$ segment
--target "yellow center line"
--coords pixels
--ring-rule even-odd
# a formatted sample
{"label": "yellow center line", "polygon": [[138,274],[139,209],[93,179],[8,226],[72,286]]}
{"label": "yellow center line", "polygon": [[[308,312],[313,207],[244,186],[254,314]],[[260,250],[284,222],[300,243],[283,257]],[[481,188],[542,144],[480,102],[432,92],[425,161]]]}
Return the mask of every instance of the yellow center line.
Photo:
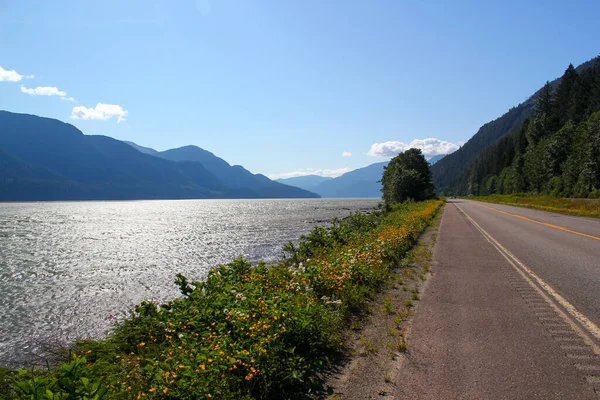
{"label": "yellow center line", "polygon": [[578,235],[592,239],[600,241],[600,237],[595,236],[579,232],[566,228],[562,226],[556,225],[535,220],[516,214],[511,213],[491,207],[481,205],[482,207],[504,214],[525,220],[534,223],[563,231]]}
{"label": "yellow center line", "polygon": [[[590,346],[596,355],[600,355],[600,346],[593,340],[600,340],[600,328],[593,322],[580,312],[570,303],[539,276],[536,274],[505,247],[501,244],[468,215],[456,204],[455,205],[459,211],[469,220],[509,263],[525,280],[557,313],[574,331],[575,333],[583,339],[586,344]],[[563,308],[562,310],[556,303],[560,304]]]}

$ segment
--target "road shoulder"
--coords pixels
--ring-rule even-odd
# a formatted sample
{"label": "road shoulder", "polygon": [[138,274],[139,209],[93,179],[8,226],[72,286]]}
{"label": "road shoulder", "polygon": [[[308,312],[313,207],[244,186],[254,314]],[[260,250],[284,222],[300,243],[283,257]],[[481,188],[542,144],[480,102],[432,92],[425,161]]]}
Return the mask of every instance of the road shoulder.
{"label": "road shoulder", "polygon": [[576,354],[580,345],[576,337],[568,336],[561,342],[551,335],[553,323],[558,333],[562,329],[560,321],[541,319],[546,305],[525,283],[503,257],[465,217],[454,204],[448,203],[445,208],[434,254],[434,274],[415,316],[408,341],[408,350],[395,377],[396,383],[391,397],[418,399],[502,398],[521,399],[537,398],[550,399],[597,399],[592,385],[586,382],[586,372],[576,369],[577,359],[567,357],[567,353]]}
{"label": "road shoulder", "polygon": [[403,362],[407,349],[407,337],[410,331],[411,322],[420,301],[421,294],[425,289],[431,275],[434,248],[442,215],[441,211],[436,219],[420,238],[415,247],[411,250],[401,266],[394,271],[390,280],[390,286],[377,295],[370,307],[370,315],[358,326],[359,320],[352,324],[352,331],[347,339],[348,357],[338,370],[329,376],[325,385],[330,399],[368,399],[391,396],[397,383],[396,375]]}

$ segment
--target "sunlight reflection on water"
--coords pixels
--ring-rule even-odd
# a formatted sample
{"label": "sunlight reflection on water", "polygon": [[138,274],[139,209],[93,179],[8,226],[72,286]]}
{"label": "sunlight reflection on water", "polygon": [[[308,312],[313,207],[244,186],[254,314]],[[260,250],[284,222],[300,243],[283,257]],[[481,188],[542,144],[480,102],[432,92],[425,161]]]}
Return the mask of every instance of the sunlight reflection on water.
{"label": "sunlight reflection on water", "polygon": [[0,365],[8,365],[31,358],[45,347],[55,347],[76,339],[100,337],[134,305],[145,299],[164,301],[179,295],[172,279],[180,272],[192,279],[202,279],[210,265],[227,262],[240,255],[252,261],[274,261],[280,256],[282,245],[330,219],[347,215],[353,210],[377,206],[378,199],[308,199],[304,200],[212,200],[34,203],[0,203]]}

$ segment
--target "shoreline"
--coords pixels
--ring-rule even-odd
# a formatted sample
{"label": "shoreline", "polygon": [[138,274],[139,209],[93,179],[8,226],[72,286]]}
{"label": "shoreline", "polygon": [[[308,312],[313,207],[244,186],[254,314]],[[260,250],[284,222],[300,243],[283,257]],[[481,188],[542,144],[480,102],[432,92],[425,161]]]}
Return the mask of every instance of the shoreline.
{"label": "shoreline", "polygon": [[[214,395],[225,382],[230,394],[220,393],[218,398],[227,398],[234,393],[260,393],[277,383],[282,391],[293,392],[315,384],[315,373],[323,367],[323,357],[328,358],[341,350],[342,321],[360,310],[388,275],[389,261],[402,259],[405,252],[441,207],[442,200],[404,205],[392,213],[359,214],[335,223],[329,228],[317,227],[297,245],[287,249],[292,254],[279,264],[267,267],[263,262],[253,267],[241,259],[212,269],[204,282],[190,282],[179,274],[177,280],[183,296],[165,303],[158,309],[150,303],[140,303],[132,319],[126,320],[105,340],[79,343],[79,359],[86,358],[89,365],[87,376],[103,376],[110,382],[107,389],[118,392],[132,390],[148,394],[160,389],[174,394],[180,390],[200,389],[180,375],[174,370],[191,368],[190,376],[203,376]],[[154,365],[146,363],[133,373],[137,378],[124,387],[123,378],[117,379],[123,360],[131,360],[129,353],[141,357],[178,358],[180,364],[167,367],[162,360]],[[283,361],[287,358],[278,352],[293,345],[305,372],[295,379]],[[197,349],[207,345],[214,357],[197,355],[205,362],[194,367],[186,359]],[[148,380],[146,368],[170,371],[170,377]],[[362,259],[356,266],[339,264],[348,251]],[[200,306],[198,319],[205,313],[209,325],[193,323],[194,318],[187,312]],[[233,297],[217,288],[226,283],[237,288]],[[189,316],[174,324],[168,323],[162,329],[163,321],[171,320],[181,313]],[[223,367],[231,369],[229,375],[212,374]],[[201,337],[204,345],[188,347],[188,339],[195,343]],[[308,318],[309,325],[298,325],[298,318]],[[223,305],[212,310],[210,303],[224,301]],[[391,235],[384,243],[377,239],[381,234]],[[145,333],[137,329],[149,323],[150,330]],[[257,331],[257,342],[246,332]],[[317,358],[309,355],[315,350],[322,354]],[[53,376],[58,372],[51,370],[42,374]],[[237,369],[245,371],[243,376],[233,373]],[[373,246],[385,246],[373,253]],[[184,339],[194,332],[197,338]],[[256,386],[255,375],[263,383]],[[216,382],[226,379],[216,386],[209,383]],[[162,317],[162,309],[170,311]],[[178,336],[168,334],[174,329]],[[242,314],[230,314],[233,309]],[[274,321],[282,321],[277,327]],[[250,297],[256,301],[248,303]]]}
{"label": "shoreline", "polygon": [[[12,349],[22,348],[7,345],[5,354],[9,357],[3,357],[0,367],[15,369],[20,368],[29,368],[34,365],[39,366],[44,364],[44,360],[55,358],[53,354],[70,346],[76,340],[101,340],[107,337],[116,324],[127,318],[129,311],[142,301],[153,301],[166,302],[178,295],[176,288],[173,284],[177,272],[183,272],[181,268],[175,268],[168,273],[169,276],[162,286],[156,288],[157,297],[151,292],[146,296],[121,308],[103,308],[100,314],[96,313],[90,316],[107,322],[101,322],[102,325],[106,325],[102,332],[94,332],[90,335],[82,336],[68,330],[62,330],[51,336],[43,335],[36,337],[31,336],[28,351],[33,351],[18,358],[12,355],[22,351],[16,352]],[[307,219],[303,222],[310,227],[304,234],[308,234],[315,227],[319,226],[328,229],[334,221],[346,220],[354,212],[376,211],[376,207],[367,207],[360,205],[356,207],[333,207],[333,211],[340,216],[323,219]],[[264,250],[256,252],[250,250],[245,256],[251,265],[257,265],[267,256],[269,264],[275,264],[282,258],[282,249],[286,242],[281,242],[276,250],[266,249],[269,254],[257,255]],[[291,240],[297,244],[300,240],[300,233]],[[148,285],[155,286],[149,281],[141,280],[141,284]],[[145,294],[148,290],[148,286],[139,288]],[[62,285],[69,284],[58,279],[57,284]],[[111,297],[119,296],[123,293],[116,291]],[[263,246],[256,243],[255,248],[259,249]],[[197,273],[201,276],[206,276],[206,272]],[[239,255],[232,255],[230,260]],[[161,297],[160,292],[166,295]],[[39,281],[45,284],[46,281]],[[83,318],[88,318],[83,314]]]}

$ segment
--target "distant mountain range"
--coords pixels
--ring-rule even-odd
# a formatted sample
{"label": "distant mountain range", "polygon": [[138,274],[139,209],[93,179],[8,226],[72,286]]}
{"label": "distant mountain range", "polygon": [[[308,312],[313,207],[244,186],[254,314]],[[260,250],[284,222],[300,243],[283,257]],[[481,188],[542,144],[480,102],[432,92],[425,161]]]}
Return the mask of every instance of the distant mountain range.
{"label": "distant mountain range", "polygon": [[125,143],[133,147],[137,150],[143,153],[151,155],[156,156],[159,152],[151,148],[141,146],[133,142],[127,141],[122,141]]}
{"label": "distant mountain range", "polygon": [[285,184],[294,186],[308,190],[315,187],[319,184],[326,181],[334,179],[330,177],[325,177],[317,175],[306,175],[304,176],[300,176],[296,177],[286,178],[277,179],[276,181]]}
{"label": "distant mountain range", "polygon": [[315,193],[273,181],[263,175],[251,173],[240,166],[233,166],[211,153],[198,147],[190,146],[160,152],[131,143],[125,143],[106,136],[85,135],[72,125],[56,120],[37,116],[0,111],[0,201],[73,200],[95,199],[102,200],[210,198],[298,198],[319,197]]}
{"label": "distant mountain range", "polygon": [[433,165],[435,164],[442,159],[448,155],[446,154],[442,154],[440,155],[436,155],[428,159],[428,161],[429,165]]}
{"label": "distant mountain range", "polygon": [[[374,164],[348,172],[336,178],[331,178],[315,175],[311,175],[282,179],[277,179],[278,182],[299,187],[318,194],[323,197],[330,198],[381,198],[381,185],[379,182],[382,176],[384,168],[388,163],[387,161]],[[430,158],[428,162],[432,165],[447,155],[437,155]]]}
{"label": "distant mountain range", "polygon": [[[386,162],[381,162],[357,169],[335,178],[310,175],[273,181],[261,174],[253,174],[241,166],[232,165],[210,152],[195,146],[186,146],[161,152],[132,142],[120,141],[106,136],[85,135],[72,125],[53,119],[30,115],[0,111],[0,201],[79,200],[175,199],[194,198],[292,198],[331,197],[355,198],[366,197],[381,198],[380,181]],[[431,165],[445,156],[441,155],[430,159]]]}

